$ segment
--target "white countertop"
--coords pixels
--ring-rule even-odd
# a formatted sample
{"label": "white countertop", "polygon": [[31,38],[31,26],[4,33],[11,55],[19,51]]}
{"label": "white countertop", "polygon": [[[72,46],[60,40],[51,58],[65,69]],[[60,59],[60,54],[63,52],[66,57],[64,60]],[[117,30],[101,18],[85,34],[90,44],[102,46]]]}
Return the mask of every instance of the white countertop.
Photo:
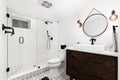
{"label": "white countertop", "polygon": [[101,51],[97,52],[99,51],[93,51],[81,50],[78,48],[70,47],[65,48],[69,50],[79,51],[91,53],[96,54],[104,55],[111,56],[118,57],[118,52],[115,52],[105,51],[99,52]]}

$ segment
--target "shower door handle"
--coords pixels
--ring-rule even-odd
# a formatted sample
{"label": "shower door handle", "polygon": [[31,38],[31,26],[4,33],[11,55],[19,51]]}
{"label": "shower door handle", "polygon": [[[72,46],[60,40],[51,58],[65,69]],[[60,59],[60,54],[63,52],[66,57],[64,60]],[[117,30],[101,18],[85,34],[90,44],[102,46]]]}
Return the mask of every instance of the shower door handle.
{"label": "shower door handle", "polygon": [[24,43],[24,37],[19,37],[19,43],[22,44]]}

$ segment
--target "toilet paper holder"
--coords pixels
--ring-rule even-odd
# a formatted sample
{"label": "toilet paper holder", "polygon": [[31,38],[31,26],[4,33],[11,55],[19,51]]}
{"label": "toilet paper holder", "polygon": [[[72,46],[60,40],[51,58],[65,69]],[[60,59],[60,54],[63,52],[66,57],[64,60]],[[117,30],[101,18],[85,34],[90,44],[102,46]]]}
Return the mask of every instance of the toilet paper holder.
{"label": "toilet paper holder", "polygon": [[61,45],[61,49],[65,49],[66,47],[66,45]]}

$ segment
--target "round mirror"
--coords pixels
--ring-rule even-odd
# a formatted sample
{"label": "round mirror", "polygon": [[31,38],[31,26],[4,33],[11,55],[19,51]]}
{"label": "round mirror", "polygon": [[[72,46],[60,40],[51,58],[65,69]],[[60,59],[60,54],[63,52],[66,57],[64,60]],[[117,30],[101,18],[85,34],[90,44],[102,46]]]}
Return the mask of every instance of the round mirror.
{"label": "round mirror", "polygon": [[104,33],[107,28],[108,24],[108,22],[107,17],[102,14],[93,14],[89,16],[88,16],[84,22],[83,25],[83,31],[87,36],[94,37],[98,36]]}

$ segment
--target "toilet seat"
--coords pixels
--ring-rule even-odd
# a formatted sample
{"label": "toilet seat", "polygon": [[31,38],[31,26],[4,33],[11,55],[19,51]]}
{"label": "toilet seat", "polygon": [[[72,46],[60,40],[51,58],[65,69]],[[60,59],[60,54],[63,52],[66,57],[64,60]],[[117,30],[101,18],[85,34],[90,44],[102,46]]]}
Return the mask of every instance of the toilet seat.
{"label": "toilet seat", "polygon": [[49,62],[47,63],[52,63],[50,64],[55,63],[61,62],[61,59],[59,58],[53,58],[47,61]]}

